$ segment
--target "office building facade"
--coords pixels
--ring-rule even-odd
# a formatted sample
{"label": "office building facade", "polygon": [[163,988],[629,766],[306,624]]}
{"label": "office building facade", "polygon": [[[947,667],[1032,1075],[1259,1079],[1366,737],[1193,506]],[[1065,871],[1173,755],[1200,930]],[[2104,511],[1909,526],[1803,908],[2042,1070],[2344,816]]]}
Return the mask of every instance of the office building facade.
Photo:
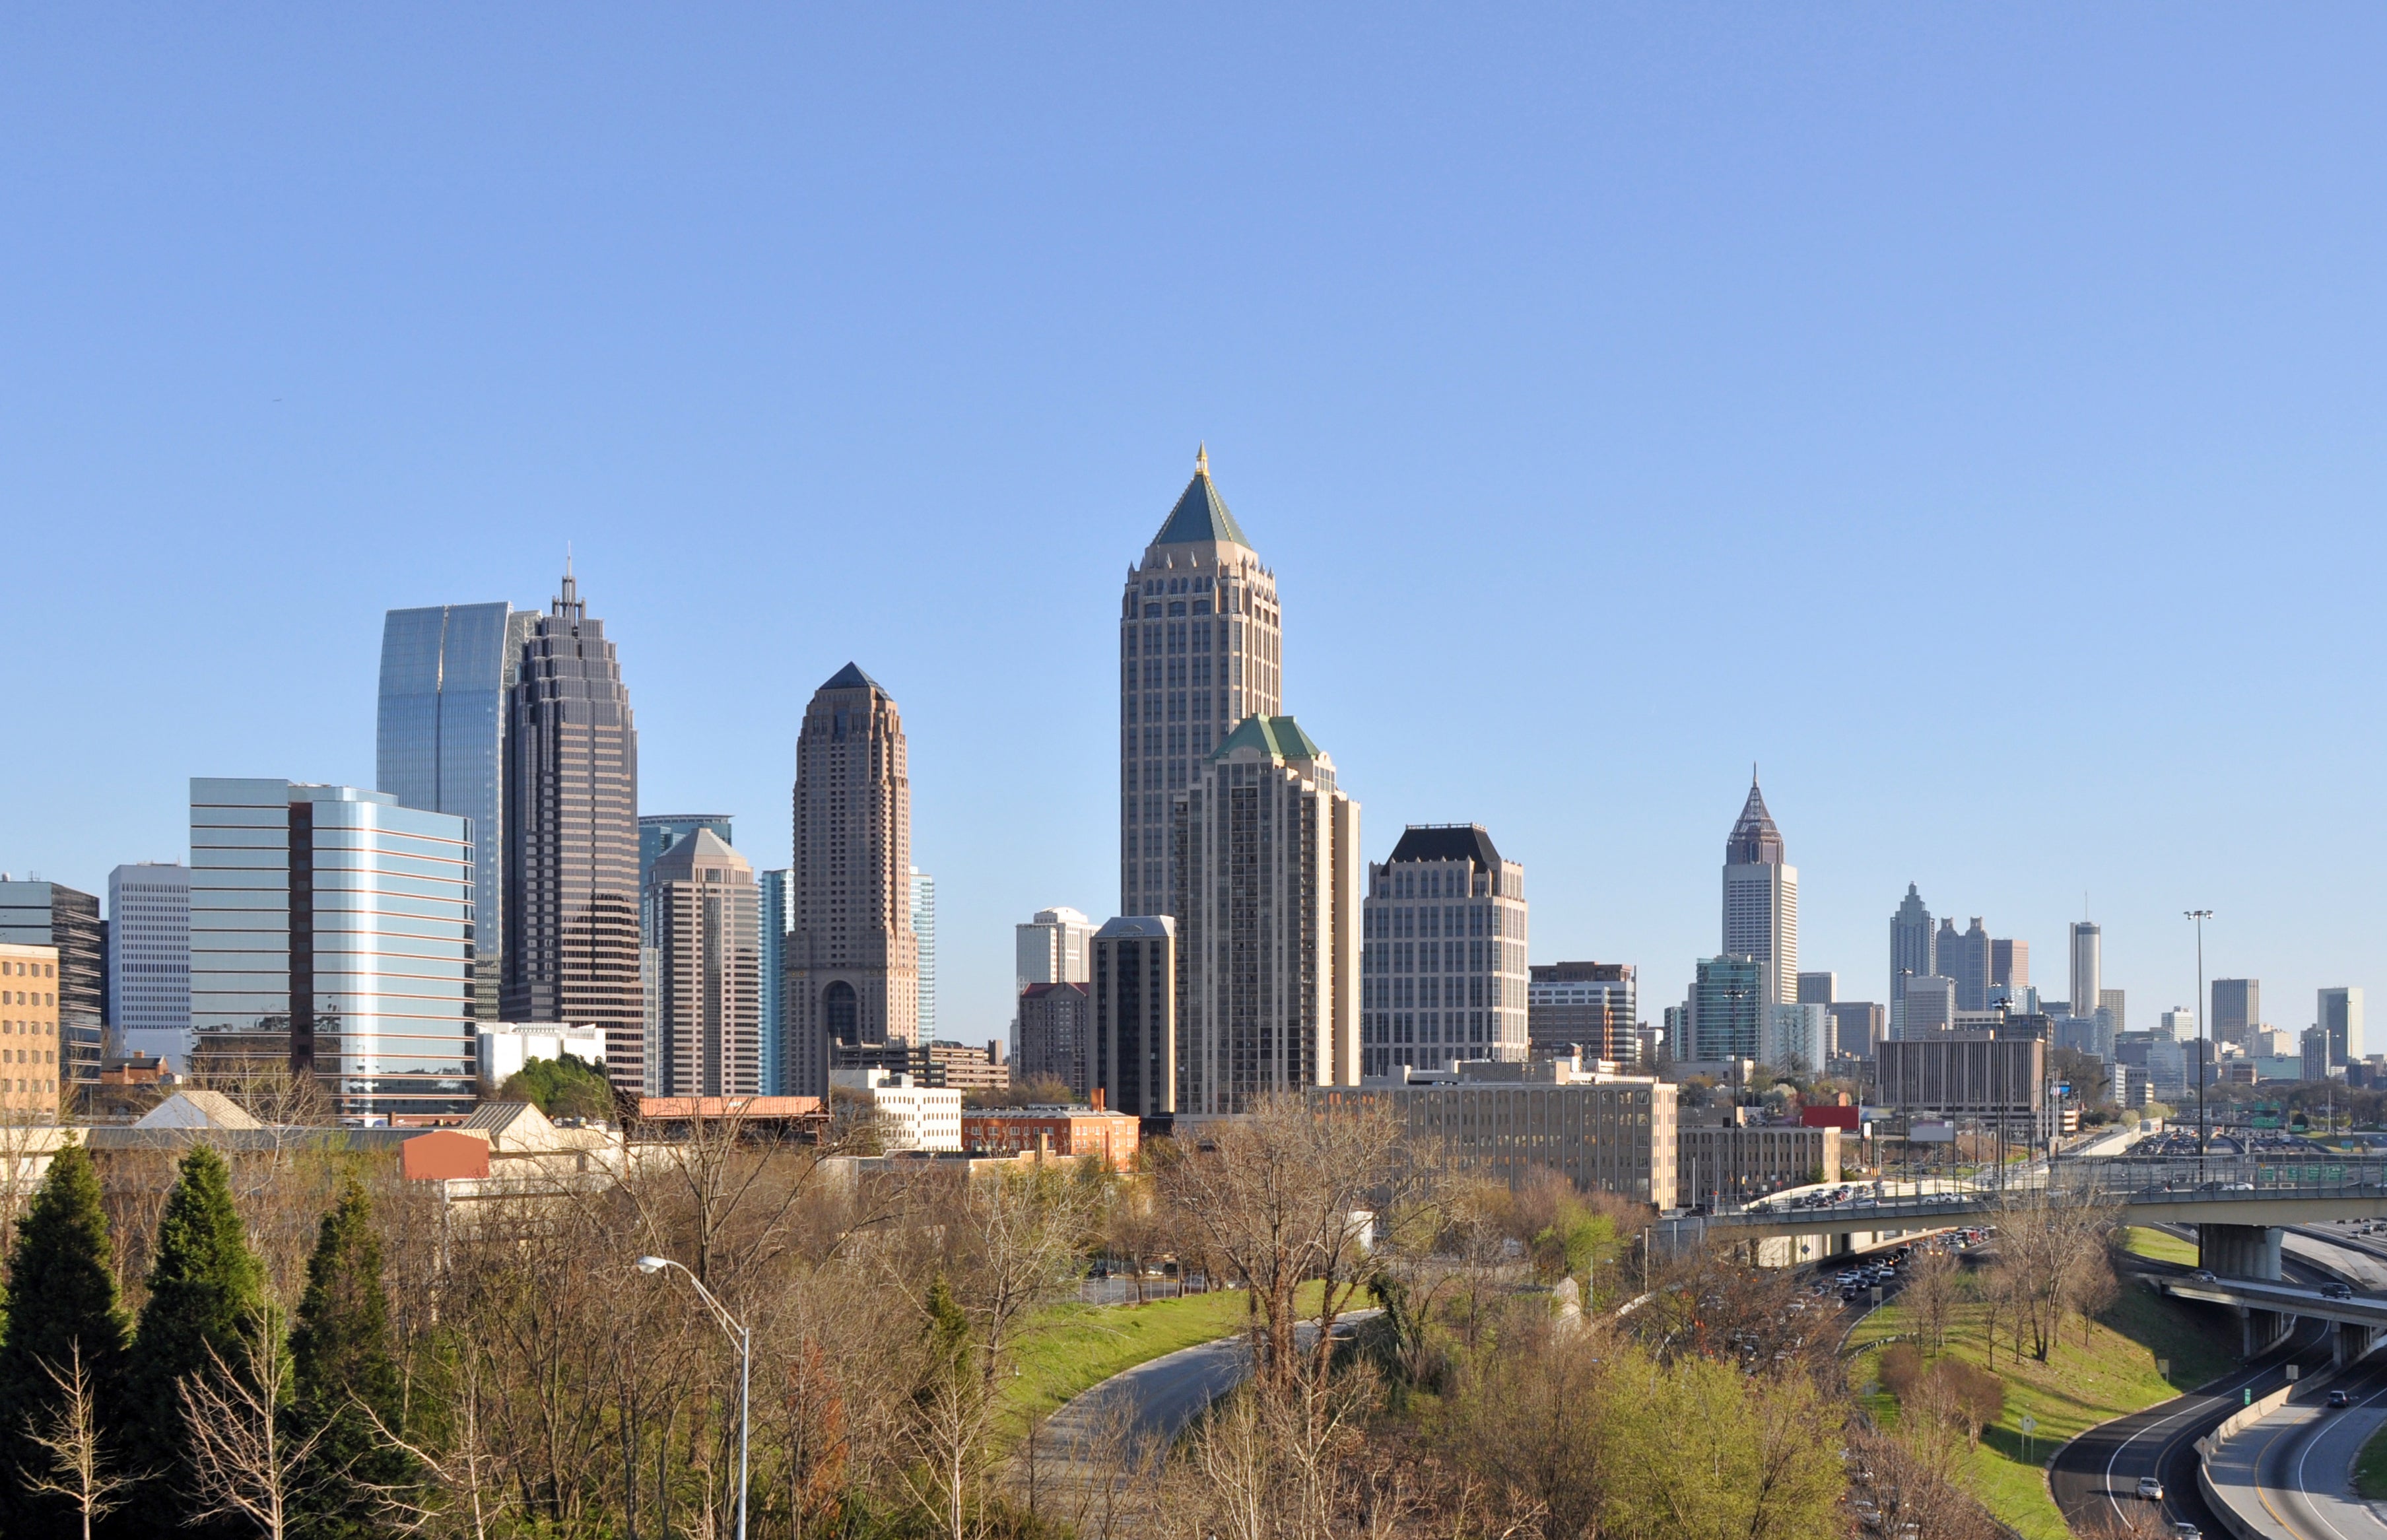
{"label": "office building facade", "polygon": [[1018,1045],[1013,1060],[1013,1074],[1019,1084],[1050,1079],[1066,1087],[1071,1099],[1085,1100],[1092,1084],[1094,1014],[1091,988],[1082,982],[1031,984],[1019,999]]}
{"label": "office building facade", "polygon": [[116,866],[108,879],[106,1020],[120,1053],[156,1056],[179,1072],[188,1067],[190,1042],[190,873],[180,864],[144,863]]}
{"label": "office building facade", "polygon": [[2027,940],[1997,939],[1991,941],[1991,986],[2005,988],[2014,994],[2029,987],[2029,949]]}
{"label": "office building facade", "polygon": [[644,893],[649,874],[657,861],[681,839],[701,830],[714,834],[723,845],[734,846],[732,814],[640,814],[638,820],[639,856],[638,876],[639,890]]}
{"label": "office building facade", "polygon": [[510,702],[525,639],[538,616],[502,601],[389,610],[385,614],[376,712],[376,788],[407,807],[465,817],[471,825],[475,852],[475,1015],[493,1021],[499,1014],[504,941],[506,737]]}
{"label": "office building facade", "polygon": [[1834,1054],[1834,1021],[1825,1004],[1792,1003],[1766,1006],[1756,1056],[1761,1064],[1779,1071],[1801,1074],[1821,1073]]}
{"label": "office building facade", "polygon": [[2360,987],[2320,988],[2317,992],[2317,1026],[2323,1031],[2328,1042],[2328,1064],[2342,1068],[2364,1057],[2363,992]]}
{"label": "office building facade", "polygon": [[1882,1104],[1909,1116],[1972,1119],[2003,1130],[2011,1136],[2044,1137],[2047,1130],[2046,1042],[2035,1036],[1951,1032],[1885,1042],[1877,1053],[1876,1094]]}
{"label": "office building facade", "polygon": [[64,1114],[64,1089],[70,1081],[70,1055],[61,1033],[61,968],[58,949],[49,944],[0,941],[0,1121],[21,1124],[55,1122]]}
{"label": "office building facade", "polygon": [[2098,993],[2096,1009],[2110,1034],[2117,1036],[2127,1030],[2126,991],[2101,988]]}
{"label": "office building facade", "polygon": [[58,1025],[65,1080],[75,1085],[96,1085],[104,1054],[107,980],[107,940],[97,896],[62,884],[37,880],[0,880],[0,940],[19,945],[49,946],[56,950]]}
{"label": "office building facade", "polygon": [[1895,1035],[1903,1041],[1953,1029],[1959,1007],[1956,981],[1939,975],[1907,978],[1901,1028]]}
{"label": "office building facade", "polygon": [[1624,1064],[1638,1063],[1636,980],[1633,966],[1585,961],[1529,966],[1527,984],[1527,1031],[1530,1052],[1535,1056],[1560,1056],[1578,1050],[1585,1057]]}
{"label": "office building facade", "polygon": [[760,873],[760,1074],[766,1094],[783,1094],[784,1058],[785,986],[788,933],[791,915],[792,870],[782,867]]}
{"label": "office building facade", "polygon": [[1693,1049],[1687,1057],[1706,1065],[1757,1057],[1766,1005],[1764,994],[1768,966],[1756,958],[1727,954],[1697,960],[1693,986],[1686,1003],[1688,1035]]}
{"label": "office building facade", "polygon": [[1206,450],[1197,454],[1194,474],[1125,582],[1120,625],[1120,914],[1168,914],[1177,893],[1172,840],[1173,800],[1194,788],[1214,746],[1248,717],[1273,718],[1282,712],[1282,624],[1273,574],[1262,564],[1211,481]]}
{"label": "office building facade", "polygon": [[1894,913],[1890,924],[1890,991],[1888,1001],[1891,1029],[1895,1034],[1901,1021],[1901,1008],[1907,978],[1939,975],[1936,958],[1937,941],[1930,912],[1919,894],[1916,885],[1911,882],[1909,890]]}
{"label": "office building facade", "polygon": [[1969,930],[1958,933],[1951,919],[1942,921],[1934,941],[1939,976],[1950,978],[1956,984],[1958,1009],[1976,1011],[1987,1009],[1993,973],[1993,941],[1985,929],[1981,916],[1971,916]]}
{"label": "office building facade", "polygon": [[2216,1042],[2247,1046],[2254,1029],[2262,1023],[2258,980],[2252,978],[2216,978],[2210,986],[2210,1036]]}
{"label": "office building facade", "polygon": [[1110,1111],[1140,1117],[1162,1117],[1175,1112],[1178,1069],[1176,1011],[1178,989],[1175,921],[1167,915],[1113,917],[1092,937],[1092,1062],[1089,1079]]}
{"label": "office building facade", "polygon": [[650,1093],[663,1096],[734,1096],[760,1094],[760,897],[750,865],[709,828],[700,828],[679,837],[650,868],[643,898],[645,927],[656,957],[656,1027]]}
{"label": "office building facade", "polygon": [[1837,973],[1833,971],[1801,971],[1797,978],[1797,1003],[1829,1005],[1837,1002]]}
{"label": "office building facade", "polygon": [[1362,1074],[1386,1074],[1396,1064],[1426,1069],[1470,1058],[1520,1062],[1529,1055],[1528,918],[1522,865],[1502,859],[1482,826],[1408,826],[1385,862],[1370,865],[1362,916]]}
{"label": "office building facade", "polygon": [[1761,964],[1762,1004],[1795,1003],[1798,966],[1798,900],[1796,869],[1787,864],[1784,844],[1754,776],[1744,807],[1728,838],[1723,875],[1722,954],[1753,957]]}
{"label": "office building facade", "polygon": [[646,1088],[647,1011],[639,930],[637,733],[614,645],[578,594],[569,568],[548,614],[531,617],[508,710],[501,1015],[508,1021],[594,1024],[608,1032],[607,1073],[618,1088],[637,1093]]}
{"label": "office building facade", "polygon": [[1827,1007],[1833,1018],[1833,1038],[1835,1052],[1843,1057],[1874,1058],[1879,1043],[1887,1037],[1887,1010],[1883,1004],[1867,1002],[1835,1002]]}
{"label": "office building facade", "polygon": [[916,1041],[925,1042],[937,1040],[937,958],[936,879],[915,866],[910,869],[909,903],[916,962],[916,995],[917,1003]]}
{"label": "office building facade", "polygon": [[1097,928],[1086,915],[1064,905],[1037,911],[1030,922],[1015,926],[1016,991],[1036,983],[1085,982],[1091,978],[1091,943]]}
{"label": "office building facade", "polygon": [[1356,1083],[1359,1074],[1360,914],[1363,879],[1359,805],[1339,788],[1332,762],[1289,717],[1247,717],[1202,764],[1193,784],[1176,800],[1172,851],[1177,890],[1165,910],[1177,920],[1181,982],[1179,1114],[1244,1113],[1260,1097],[1315,1085]]}
{"label": "office building facade", "polygon": [[366,1123],[469,1111],[474,1096],[474,853],[468,818],[401,806],[393,794],[276,779],[197,777],[190,782],[191,982],[195,1072],[241,1077],[275,1067],[316,1081],[346,1121]]}
{"label": "office building facade", "polygon": [[2102,981],[2102,931],[2092,921],[2072,922],[2069,927],[2070,996],[2069,1013],[2079,1017],[2093,1017],[2098,1008]]}
{"label": "office building facade", "polygon": [[908,755],[899,709],[884,688],[851,662],[820,687],[808,704],[799,738],[793,824],[794,917],[789,939],[785,1088],[790,1095],[824,1095],[836,1051],[918,1044],[917,947],[912,925]]}
{"label": "office building facade", "polygon": [[1406,1065],[1354,1087],[1314,1090],[1307,1093],[1311,1105],[1330,1114],[1387,1107],[1402,1120],[1414,1145],[1445,1169],[1468,1171],[1518,1189],[1541,1170],[1556,1170],[1585,1189],[1612,1193],[1664,1209],[1677,1202],[1676,1086],[1650,1079],[1587,1074],[1575,1060],[1561,1058],[1517,1062],[1465,1061],[1452,1070],[1414,1079]]}

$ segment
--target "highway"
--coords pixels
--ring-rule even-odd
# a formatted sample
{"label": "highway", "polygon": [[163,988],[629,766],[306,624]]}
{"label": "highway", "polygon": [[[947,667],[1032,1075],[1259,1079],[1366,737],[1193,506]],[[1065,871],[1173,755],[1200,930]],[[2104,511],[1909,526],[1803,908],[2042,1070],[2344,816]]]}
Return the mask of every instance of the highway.
{"label": "highway", "polygon": [[[2387,1540],[2387,1528],[2367,1505],[2351,1496],[2347,1472],[2367,1436],[2387,1420],[2387,1364],[2371,1364],[2353,1370],[2311,1392],[2299,1391],[2287,1407],[2238,1433],[2224,1445],[2210,1468],[2216,1487],[2252,1495],[2234,1506],[2270,1540]],[[2346,1391],[2355,1406],[2332,1412],[2324,1404],[2330,1391]]]}
{"label": "highway", "polygon": [[[2244,1404],[2285,1384],[2285,1366],[2292,1362],[2305,1377],[2329,1366],[2331,1351],[2329,1327],[2323,1322],[2301,1320],[2287,1340],[2235,1371],[2187,1394],[2091,1430],[2066,1445],[2050,1464],[2050,1488],[2068,1524],[2079,1534],[2127,1526],[2149,1506],[2134,1496],[2139,1479],[2156,1474],[2166,1488],[2165,1519],[2195,1524],[2210,1537],[2229,1534],[2205,1507],[2197,1490],[2195,1441]],[[2317,1285],[2335,1276],[2300,1258],[2282,1263],[2287,1277]]]}

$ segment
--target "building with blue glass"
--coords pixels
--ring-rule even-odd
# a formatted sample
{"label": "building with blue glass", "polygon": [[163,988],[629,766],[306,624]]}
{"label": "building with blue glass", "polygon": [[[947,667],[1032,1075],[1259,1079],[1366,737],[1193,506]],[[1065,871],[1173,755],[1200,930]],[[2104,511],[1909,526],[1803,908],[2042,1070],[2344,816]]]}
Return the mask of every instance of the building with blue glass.
{"label": "building with blue glass", "polygon": [[507,697],[515,681],[524,641],[538,616],[501,602],[390,610],[385,615],[377,712],[376,787],[405,807],[453,814],[469,820],[475,836],[476,952],[474,1013],[484,1019],[497,1019],[504,923],[504,747]]}
{"label": "building with blue glass", "polygon": [[788,939],[793,910],[793,870],[784,868],[761,872],[761,1079],[763,1094],[784,1094],[783,1028],[786,994],[783,976],[788,961]]}
{"label": "building with blue glass", "polygon": [[191,1003],[195,1070],[238,1076],[279,1067],[317,1081],[346,1122],[381,1125],[398,1116],[467,1112],[474,1104],[474,843],[472,824],[461,816],[402,806],[393,794],[276,779],[198,777],[190,782]]}

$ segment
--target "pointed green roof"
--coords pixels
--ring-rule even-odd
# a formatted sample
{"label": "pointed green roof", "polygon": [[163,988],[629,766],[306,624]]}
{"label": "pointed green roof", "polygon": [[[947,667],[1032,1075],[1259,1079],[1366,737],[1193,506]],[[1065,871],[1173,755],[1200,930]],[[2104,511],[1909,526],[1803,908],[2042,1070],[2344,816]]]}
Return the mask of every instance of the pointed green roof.
{"label": "pointed green roof", "polygon": [[1246,718],[1231,732],[1209,757],[1216,761],[1241,748],[1257,749],[1278,762],[1312,761],[1323,758],[1323,751],[1300,727],[1292,716],[1270,717],[1256,715]]}
{"label": "pointed green roof", "polygon": [[1206,447],[1197,453],[1196,471],[1151,544],[1161,545],[1226,542],[1250,546],[1209,476]]}

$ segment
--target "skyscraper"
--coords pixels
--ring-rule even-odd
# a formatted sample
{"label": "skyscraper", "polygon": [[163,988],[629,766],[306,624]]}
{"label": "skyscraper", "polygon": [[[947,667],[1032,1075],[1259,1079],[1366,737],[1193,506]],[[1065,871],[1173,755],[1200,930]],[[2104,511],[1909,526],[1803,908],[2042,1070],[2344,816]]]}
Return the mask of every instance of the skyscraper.
{"label": "skyscraper", "polygon": [[1939,973],[1956,981],[1959,1009],[1973,1011],[1987,1010],[1994,969],[1994,945],[1979,916],[1972,916],[1969,929],[1962,934],[1955,933],[1951,922],[1944,922],[1937,944]]}
{"label": "skyscraper", "polygon": [[1088,916],[1071,907],[1058,906],[1036,912],[1030,922],[1015,926],[1016,991],[1036,983],[1087,982],[1091,979],[1091,942],[1096,928]]}
{"label": "skyscraper", "polygon": [[2327,1037],[2329,1064],[2333,1067],[2344,1067],[2362,1056],[2364,1044],[2363,1021],[2363,990],[2359,987],[2338,987],[2318,989],[2317,998],[2317,1024]]}
{"label": "skyscraper", "polygon": [[397,1116],[464,1112],[474,1103],[473,849],[466,817],[400,806],[393,794],[276,779],[197,777],[190,781],[191,991],[195,1069],[239,1074],[278,1066],[320,1083],[346,1119],[376,1124]]}
{"label": "skyscraper", "polygon": [[1121,839],[1121,913],[1134,916],[1168,913],[1175,892],[1170,839],[1171,799],[1195,782],[1211,747],[1249,716],[1271,718],[1282,711],[1282,629],[1273,573],[1263,566],[1213,485],[1205,450],[1198,453],[1194,476],[1126,580],[1120,625]]}
{"label": "skyscraper", "polygon": [[1797,978],[1797,1003],[1829,1005],[1838,1002],[1837,973],[1832,971],[1801,971]]}
{"label": "skyscraper", "polygon": [[1362,865],[1358,805],[1338,788],[1332,760],[1289,717],[1252,716],[1241,723],[1200,767],[1192,786],[1175,798],[1173,915],[1178,928],[1181,982],[1179,1114],[1243,1113],[1257,1097],[1312,1085],[1356,1084],[1359,1074],[1359,943]]}
{"label": "skyscraper", "polygon": [[191,1021],[190,968],[190,872],[176,863],[144,863],[115,867],[108,880],[107,1022],[124,1053],[158,1055],[178,1071],[188,1069]]}
{"label": "skyscraper", "polygon": [[1997,939],[1991,941],[1991,968],[1990,982],[1993,987],[2004,986],[2016,994],[2029,986],[2029,950],[2027,940]]}
{"label": "skyscraper", "polygon": [[648,874],[643,902],[659,971],[655,979],[658,1060],[650,1076],[656,1094],[670,1096],[729,1096],[759,1093],[759,897],[750,865],[709,828],[700,827],[681,836],[654,862]]}
{"label": "skyscraper", "polygon": [[2211,985],[2210,1035],[2215,1042],[2245,1045],[2254,1029],[2260,1024],[2259,980],[2252,978],[2215,978]]}
{"label": "skyscraper", "polygon": [[1932,926],[1932,915],[1919,895],[1916,885],[1911,881],[1908,893],[1901,903],[1890,922],[1889,1030],[1898,1035],[1906,978],[1938,975],[1935,935]]}
{"label": "skyscraper", "polygon": [[1168,916],[1120,916],[1108,920],[1092,937],[1093,1088],[1105,1093],[1106,1110],[1142,1117],[1172,1114],[1176,1108],[1177,1067],[1175,923]]}
{"label": "skyscraper", "polygon": [[1573,961],[1529,966],[1527,987],[1529,1045],[1535,1055],[1560,1055],[1579,1046],[1586,1057],[1632,1064],[1638,1062],[1636,978],[1634,965]]}
{"label": "skyscraper", "polygon": [[[1362,917],[1362,1074],[1383,1075],[1396,1065],[1432,1069],[1463,1059],[1521,1061],[1529,1056],[1528,921],[1522,865],[1502,859],[1481,825],[1408,826],[1386,861],[1370,865]],[[1603,1034],[1595,1056],[1609,1050]]]}
{"label": "skyscraper", "polygon": [[549,613],[530,621],[509,701],[506,741],[505,876],[502,1019],[594,1025],[607,1033],[607,1073],[616,1086],[636,1094],[646,1086],[644,998],[639,928],[637,733],[615,649],[599,621],[588,616],[569,566]]}
{"label": "skyscraper", "polygon": [[642,814],[638,818],[639,890],[643,893],[649,875],[655,862],[682,838],[700,829],[711,831],[723,844],[734,846],[733,817],[727,814]]}
{"label": "skyscraper", "polygon": [[1722,954],[1753,957],[1761,965],[1761,1006],[1795,1002],[1798,945],[1797,871],[1787,863],[1783,840],[1768,812],[1754,776],[1743,809],[1728,838],[1723,877]]}
{"label": "skyscraper", "polygon": [[501,601],[389,610],[385,614],[377,704],[376,787],[407,807],[463,816],[471,821],[475,854],[475,1016],[496,1020],[500,1001],[506,902],[505,741],[509,704],[525,638],[539,617]]}
{"label": "skyscraper", "polygon": [[1760,1050],[1761,1026],[1767,1010],[1764,994],[1768,967],[1757,959],[1743,955],[1725,954],[1696,961],[1694,983],[1686,1004],[1693,1058],[1704,1064],[1756,1057]]}
{"label": "skyscraper", "polygon": [[2074,1016],[2093,1020],[2099,1003],[2102,964],[2102,937],[2100,928],[2090,921],[2074,922],[2069,927],[2070,991],[2069,1009]]}
{"label": "skyscraper", "polygon": [[917,963],[917,1041],[933,1042],[937,1037],[937,959],[936,884],[934,877],[914,866],[910,870],[909,900],[912,928],[915,934]]}
{"label": "skyscraper", "polygon": [[2192,1008],[2175,1007],[2161,1014],[2157,1036],[2167,1041],[2185,1042],[2195,1040],[2198,1036],[2196,1013]]}
{"label": "skyscraper", "polygon": [[56,952],[57,1026],[62,1056],[60,1079],[73,1084],[96,1084],[103,1053],[107,998],[107,937],[97,896],[64,885],[34,879],[8,880],[0,876],[0,941],[19,946],[52,947]]}
{"label": "skyscraper", "polygon": [[807,708],[800,734],[793,799],[793,919],[789,940],[785,1091],[793,1095],[825,1095],[833,1049],[918,1042],[917,949],[911,918],[910,804],[906,743],[897,706],[883,687],[851,663],[818,688]]}
{"label": "skyscraper", "polygon": [[792,912],[792,869],[781,868],[760,873],[761,900],[759,1072],[764,1094],[784,1094],[785,1047],[784,1031],[786,1004],[785,986],[788,934]]}
{"label": "skyscraper", "polygon": [[2127,1030],[2126,1020],[2126,991],[2113,989],[2101,989],[2098,993],[2097,1012],[2103,1016],[2105,1029],[2108,1033],[2117,1036]]}

